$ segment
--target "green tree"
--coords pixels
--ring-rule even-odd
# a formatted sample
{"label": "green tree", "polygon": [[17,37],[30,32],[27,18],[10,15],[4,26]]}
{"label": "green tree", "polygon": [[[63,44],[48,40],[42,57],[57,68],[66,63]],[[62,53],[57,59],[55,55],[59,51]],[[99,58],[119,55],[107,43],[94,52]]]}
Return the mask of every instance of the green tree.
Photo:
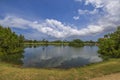
{"label": "green tree", "polygon": [[20,35],[17,35],[14,31],[13,33],[9,27],[5,28],[4,29],[1,25],[0,27],[0,55],[5,54],[12,54],[17,53],[22,50],[24,49],[22,47],[24,46],[22,44],[24,40],[24,36]]}
{"label": "green tree", "polygon": [[117,58],[119,58],[120,56],[120,25],[115,32],[104,36],[104,38],[101,38],[98,40],[99,44],[99,51],[98,51],[101,55],[103,57],[109,57],[114,58],[112,57]]}

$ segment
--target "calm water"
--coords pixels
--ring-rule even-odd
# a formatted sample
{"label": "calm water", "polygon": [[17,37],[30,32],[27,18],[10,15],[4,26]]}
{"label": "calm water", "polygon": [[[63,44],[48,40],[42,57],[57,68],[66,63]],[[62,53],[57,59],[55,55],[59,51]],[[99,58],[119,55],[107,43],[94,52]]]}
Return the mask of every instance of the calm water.
{"label": "calm water", "polygon": [[25,48],[24,57],[22,60],[23,62],[23,66],[26,67],[36,67],[41,68],[56,67],[65,68],[76,67],[83,66],[87,64],[94,63],[102,61],[103,60],[99,57],[98,56],[98,52],[97,54],[98,47],[96,46],[86,46],[79,48],[72,47],[66,46],[37,46],[39,47],[35,47]]}

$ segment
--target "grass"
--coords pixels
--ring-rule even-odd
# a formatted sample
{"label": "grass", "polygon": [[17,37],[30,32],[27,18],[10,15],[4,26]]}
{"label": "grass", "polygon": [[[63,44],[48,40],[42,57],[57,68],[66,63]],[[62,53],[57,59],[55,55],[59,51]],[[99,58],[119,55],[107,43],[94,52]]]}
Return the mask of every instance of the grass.
{"label": "grass", "polygon": [[53,68],[48,69],[44,69],[28,68],[23,68],[16,65],[6,63],[2,62],[0,62],[0,80],[88,80],[95,77],[98,77],[109,74],[116,73],[120,72],[120,59],[110,59],[110,60],[94,64],[92,64],[79,68],[63,69],[51,69]]}

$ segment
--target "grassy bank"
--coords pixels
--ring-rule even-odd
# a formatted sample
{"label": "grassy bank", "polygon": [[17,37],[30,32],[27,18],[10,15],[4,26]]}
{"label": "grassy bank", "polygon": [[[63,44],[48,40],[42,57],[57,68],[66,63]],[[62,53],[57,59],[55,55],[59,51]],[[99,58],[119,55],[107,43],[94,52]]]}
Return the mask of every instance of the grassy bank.
{"label": "grassy bank", "polygon": [[16,65],[9,64],[7,63],[0,62],[0,80],[89,80],[91,78],[97,77],[109,74],[114,73],[120,72],[120,59],[109,59],[111,60],[99,63],[88,65],[80,68],[64,69],[44,69],[28,68],[23,68]]}

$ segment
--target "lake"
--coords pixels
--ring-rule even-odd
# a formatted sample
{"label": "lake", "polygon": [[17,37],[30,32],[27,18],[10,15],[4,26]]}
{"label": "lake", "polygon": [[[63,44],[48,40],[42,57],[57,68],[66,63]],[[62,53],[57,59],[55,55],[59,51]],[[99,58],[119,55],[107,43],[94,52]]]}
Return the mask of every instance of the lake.
{"label": "lake", "polygon": [[102,61],[102,60],[99,56],[97,52],[98,48],[97,46],[91,46],[77,47],[61,46],[54,46],[50,45],[48,46],[38,46],[28,47],[24,49],[24,53],[23,54],[24,58],[22,58],[23,63],[23,67],[29,67],[44,68],[65,68],[78,67],[86,65],[92,63],[94,63]]}

